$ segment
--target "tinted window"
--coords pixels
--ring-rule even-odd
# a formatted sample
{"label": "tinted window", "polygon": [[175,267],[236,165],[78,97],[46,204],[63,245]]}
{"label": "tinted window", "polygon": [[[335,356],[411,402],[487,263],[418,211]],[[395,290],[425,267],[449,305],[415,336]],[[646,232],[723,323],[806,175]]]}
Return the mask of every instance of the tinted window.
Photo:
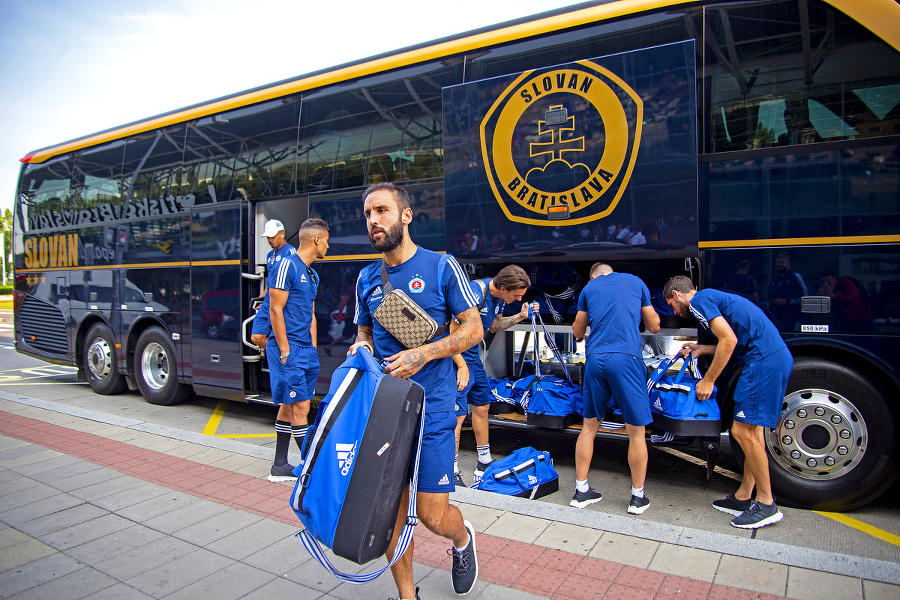
{"label": "tinted window", "polygon": [[72,197],[72,171],[73,161],[71,156],[67,155],[38,164],[27,164],[23,166],[19,183],[19,214],[16,215],[18,231],[23,232],[53,227],[57,226],[54,216],[62,211],[74,209],[76,205]]}
{"label": "tinted window", "polygon": [[379,181],[408,181],[442,176],[441,87],[461,82],[461,65],[446,66],[442,63],[431,63],[408,68],[394,73],[365,78],[355,82],[304,96],[301,120],[298,178],[300,191],[314,192],[352,187],[363,187]]}
{"label": "tinted window", "polygon": [[207,117],[188,123],[187,144],[185,156],[186,184],[195,197],[197,203],[218,202],[236,199],[253,199],[283,196],[294,193],[294,180],[297,140],[297,130],[300,105],[299,96],[290,96]]}
{"label": "tinted window", "polygon": [[466,82],[514,73],[529,69],[560,64],[593,57],[613,54],[630,50],[646,48],[693,38],[695,29],[699,26],[699,10],[678,10],[645,15],[630,19],[610,22],[514,43],[470,54],[466,58]]}
{"label": "tinted window", "polygon": [[[344,256],[371,255],[375,253],[369,241],[366,221],[363,214],[363,203],[360,192],[345,194],[310,196],[310,217],[321,218],[329,224],[329,258]],[[404,186],[410,197],[410,204],[413,211],[413,220],[409,226],[410,236],[416,244],[432,250],[443,251],[445,247],[444,199],[442,185]]]}
{"label": "tinted window", "polygon": [[[830,246],[823,247],[772,249],[715,250],[709,253],[709,279],[703,286],[742,292],[755,297],[773,316],[783,331],[800,331],[801,325],[829,325],[829,332],[900,334],[900,304],[897,300],[900,289],[900,255],[896,246]],[[792,289],[798,294],[805,289],[805,295],[831,296],[831,312],[827,314],[801,313],[797,304],[792,311],[788,302],[779,307],[774,299]],[[792,285],[785,285],[786,277]]]}
{"label": "tinted window", "polygon": [[190,207],[182,205],[182,164],[184,148],[184,136],[185,126],[181,124],[164,129],[157,130],[129,139],[126,144],[124,171],[125,204],[122,214],[123,218],[143,218],[184,210]]}
{"label": "tinted window", "polygon": [[900,124],[900,54],[838,11],[818,1],[782,0],[764,3],[754,2],[724,4],[707,8],[706,62],[711,96],[709,123],[710,151],[724,151],[881,136],[898,134]]}
{"label": "tinted window", "polygon": [[900,233],[900,177],[898,173],[899,146],[894,145],[714,162],[700,166],[709,168],[709,240],[733,240],[841,236],[884,235]]}

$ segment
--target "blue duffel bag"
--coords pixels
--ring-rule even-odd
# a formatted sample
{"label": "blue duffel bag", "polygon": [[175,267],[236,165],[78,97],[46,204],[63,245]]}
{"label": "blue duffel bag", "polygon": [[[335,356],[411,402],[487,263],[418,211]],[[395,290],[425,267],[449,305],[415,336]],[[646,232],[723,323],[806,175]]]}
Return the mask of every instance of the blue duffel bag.
{"label": "blue duffel bag", "polygon": [[559,490],[558,475],[553,466],[553,462],[548,452],[540,452],[530,446],[520,449],[505,457],[494,461],[486,469],[480,482],[471,487],[476,489],[507,495],[536,499]]}
{"label": "blue duffel bag", "polygon": [[675,420],[690,420],[719,421],[721,417],[716,397],[717,390],[714,386],[711,398],[700,402],[696,396],[696,385],[702,378],[697,367],[695,358],[684,359],[682,367],[676,375],[667,375],[668,370],[678,361],[679,355],[660,362],[648,381],[648,390],[652,411]]}
{"label": "blue duffel bag", "polygon": [[[338,579],[346,583],[359,584],[373,580],[402,556],[411,541],[416,520],[416,496],[419,461],[424,420],[424,389],[415,382],[382,373],[380,365],[367,350],[360,348],[334,371],[327,396],[320,402],[315,423],[308,431],[302,453],[303,463],[293,471],[298,478],[290,498],[291,507],[305,527],[298,535],[305,548]],[[335,555],[363,564],[385,554],[393,535],[404,488],[408,482],[410,499],[407,517],[390,563],[372,573],[348,574],[337,570],[329,561],[321,545],[331,548]]]}

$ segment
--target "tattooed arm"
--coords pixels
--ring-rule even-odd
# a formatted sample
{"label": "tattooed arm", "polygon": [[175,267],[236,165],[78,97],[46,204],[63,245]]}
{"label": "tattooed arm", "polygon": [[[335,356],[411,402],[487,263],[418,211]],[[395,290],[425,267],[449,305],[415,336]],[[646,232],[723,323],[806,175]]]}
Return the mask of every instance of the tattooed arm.
{"label": "tattooed arm", "polygon": [[[529,318],[528,317],[529,304],[523,303],[521,311],[517,314],[505,317],[500,315],[497,316],[491,324],[489,328],[490,332],[495,333],[509,328]],[[539,305],[536,301],[531,305],[535,312],[539,311]]]}
{"label": "tattooed arm", "polygon": [[429,361],[457,354],[473,346],[482,340],[484,333],[477,307],[472,307],[456,316],[460,326],[447,336],[436,341],[417,348],[406,350],[386,358],[389,364],[384,372],[406,379],[415,374]]}

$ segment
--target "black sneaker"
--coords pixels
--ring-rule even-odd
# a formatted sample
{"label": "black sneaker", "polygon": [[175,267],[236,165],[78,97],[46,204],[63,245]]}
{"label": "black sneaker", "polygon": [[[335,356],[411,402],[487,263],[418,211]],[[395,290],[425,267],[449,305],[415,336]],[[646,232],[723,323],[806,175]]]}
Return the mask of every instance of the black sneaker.
{"label": "black sneaker", "polygon": [[650,502],[646,495],[639,498],[633,495],[632,494],[627,513],[639,515],[644,513],[650,507]]}
{"label": "black sneaker", "polygon": [[734,527],[746,529],[755,529],[779,522],[785,516],[778,509],[775,503],[767,505],[757,501],[748,509],[731,521],[731,523]]}
{"label": "black sneaker", "polygon": [[602,497],[601,493],[593,489],[589,488],[587,492],[582,492],[576,491],[569,505],[576,508],[584,508],[587,506],[601,501]]}
{"label": "black sneaker", "polygon": [[270,471],[268,478],[269,481],[274,482],[296,481],[297,477],[292,473],[295,467],[287,463],[280,465],[273,465]]}
{"label": "black sneaker", "polygon": [[481,480],[487,467],[492,463],[483,463],[479,460],[477,463],[476,469],[474,471],[474,479],[473,483],[478,484]]}
{"label": "black sneaker", "polygon": [[474,529],[470,522],[466,520],[464,523],[470,539],[466,547],[461,552],[452,547],[448,552],[452,554],[453,563],[451,573],[451,578],[454,590],[457,595],[466,595],[472,590],[477,580],[478,572],[478,564],[477,560]]}
{"label": "black sneaker", "polygon": [[463,480],[461,476],[461,473],[457,471],[456,473],[455,471],[455,486],[460,487],[466,487],[466,485]]}
{"label": "black sneaker", "polygon": [[751,507],[752,503],[751,499],[745,500],[736,499],[734,495],[728,495],[727,497],[721,500],[717,500],[712,503],[713,507],[720,511],[730,514],[734,516],[739,516]]}

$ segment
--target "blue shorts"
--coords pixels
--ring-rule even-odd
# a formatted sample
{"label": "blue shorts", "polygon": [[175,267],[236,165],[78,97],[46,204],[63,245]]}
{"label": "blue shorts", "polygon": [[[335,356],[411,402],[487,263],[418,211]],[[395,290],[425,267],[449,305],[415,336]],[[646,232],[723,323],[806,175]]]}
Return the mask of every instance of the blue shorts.
{"label": "blue shorts", "polygon": [[624,353],[608,352],[588,355],[585,367],[585,377],[583,389],[584,397],[584,417],[602,419],[607,406],[613,398],[620,409],[625,423],[634,426],[644,426],[653,422],[647,388],[647,370],[642,358]]}
{"label": "blue shorts", "polygon": [[290,353],[285,364],[279,358],[280,352],[274,336],[269,336],[266,353],[270,374],[270,382],[274,404],[278,405],[313,400],[319,369],[319,359],[317,350],[313,347],[294,343],[290,343]]}
{"label": "blue shorts", "polygon": [[475,362],[466,361],[469,372],[469,382],[466,388],[457,394],[456,405],[456,413],[458,416],[467,414],[467,405],[478,406],[488,405],[492,400],[491,388],[483,364],[480,359]]}
{"label": "blue shorts", "polygon": [[257,311],[252,324],[251,335],[257,335],[259,334],[269,336],[273,333],[272,332],[270,321],[270,316],[268,308],[268,303],[264,302]]}
{"label": "blue shorts", "polygon": [[462,416],[466,416],[468,413],[468,403],[467,399],[468,393],[474,385],[474,381],[471,376],[466,386],[462,391],[458,391],[455,403],[455,413],[457,417]]}
{"label": "blue shorts", "polygon": [[[430,413],[426,412],[418,479],[418,491],[429,493],[447,493],[455,491],[454,465],[455,453],[455,431],[457,419],[453,411],[443,411]],[[412,473],[412,462],[410,468],[410,478]]]}
{"label": "blue shorts", "polygon": [[789,350],[784,348],[762,359],[745,365],[737,383],[734,394],[734,419],[748,424],[772,428],[777,426],[794,360]]}

